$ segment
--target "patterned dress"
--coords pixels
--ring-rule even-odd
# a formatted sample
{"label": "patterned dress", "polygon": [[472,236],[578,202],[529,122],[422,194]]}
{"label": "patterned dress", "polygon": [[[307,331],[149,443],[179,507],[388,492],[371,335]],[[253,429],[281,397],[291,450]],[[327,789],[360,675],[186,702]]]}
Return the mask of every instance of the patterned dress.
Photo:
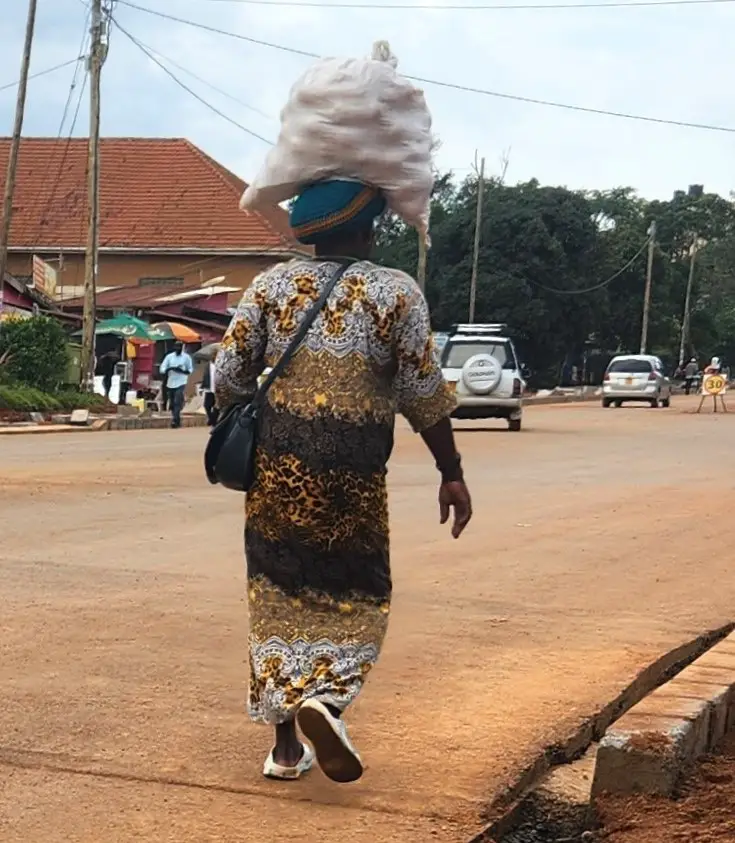
{"label": "patterned dress", "polygon": [[[392,449],[395,412],[400,411],[419,432],[449,415],[456,404],[443,379],[434,351],[426,303],[414,280],[404,274],[363,261],[348,268],[282,376],[272,385],[261,418],[254,485],[246,496],[245,544],[248,575],[250,674],[249,712],[254,721],[278,725],[291,719],[303,700],[316,697],[342,710],[355,698],[377,659],[387,627],[391,594],[386,466]],[[294,261],[274,266],[256,278],[245,293],[225,337],[216,364],[216,393],[220,408],[254,392],[257,376],[280,357],[302,318],[338,266],[334,262]]]}

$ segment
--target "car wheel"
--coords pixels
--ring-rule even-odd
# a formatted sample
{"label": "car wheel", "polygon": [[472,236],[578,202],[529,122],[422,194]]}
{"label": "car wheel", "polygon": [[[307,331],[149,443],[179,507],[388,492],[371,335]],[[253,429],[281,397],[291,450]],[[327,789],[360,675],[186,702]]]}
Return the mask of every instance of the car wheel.
{"label": "car wheel", "polygon": [[605,408],[610,408],[612,404],[611,400],[607,399],[603,399],[602,403],[602,407]]}
{"label": "car wheel", "polygon": [[619,409],[620,408],[622,407],[623,403],[622,401],[618,400],[617,399],[614,403],[614,407]]}
{"label": "car wheel", "polygon": [[650,403],[650,407],[655,409],[659,407],[659,400],[657,397],[656,399],[652,399]]}
{"label": "car wheel", "polygon": [[508,427],[509,431],[514,432],[520,432],[522,428],[522,423],[521,419],[512,419],[508,421]]}
{"label": "car wheel", "polygon": [[661,401],[661,406],[664,408],[670,408],[671,404],[671,398],[670,396]]}

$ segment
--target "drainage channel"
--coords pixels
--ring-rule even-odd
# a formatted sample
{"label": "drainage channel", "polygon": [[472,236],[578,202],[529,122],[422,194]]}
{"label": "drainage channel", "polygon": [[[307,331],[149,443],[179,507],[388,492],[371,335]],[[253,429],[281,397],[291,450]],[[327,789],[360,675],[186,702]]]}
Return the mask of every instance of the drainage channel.
{"label": "drainage channel", "polygon": [[593,843],[597,836],[588,826],[590,818],[587,801],[561,797],[540,787],[552,771],[581,759],[602,737],[608,728],[630,709],[654,690],[672,679],[693,662],[735,630],[735,622],[704,633],[668,652],[646,668],[614,699],[598,712],[586,719],[568,739],[547,748],[519,777],[516,783],[498,798],[487,810],[487,827],[467,843]]}

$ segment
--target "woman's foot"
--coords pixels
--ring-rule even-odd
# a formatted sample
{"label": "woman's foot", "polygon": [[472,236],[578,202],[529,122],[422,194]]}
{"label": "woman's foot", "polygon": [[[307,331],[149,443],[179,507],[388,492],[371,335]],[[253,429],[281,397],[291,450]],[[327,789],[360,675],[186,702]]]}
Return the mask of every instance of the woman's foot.
{"label": "woman's foot", "polygon": [[333,781],[344,783],[355,781],[362,776],[363,768],[361,758],[351,743],[344,722],[333,714],[326,705],[316,699],[311,699],[302,704],[297,715],[298,724],[304,734],[314,747],[317,762],[324,773]]}
{"label": "woman's foot", "polygon": [[310,770],[313,765],[314,759],[314,752],[306,744],[301,744],[301,754],[299,758],[292,763],[279,763],[275,760],[277,747],[273,749],[266,760],[263,769],[263,775],[268,778],[283,780],[294,780],[299,778]]}

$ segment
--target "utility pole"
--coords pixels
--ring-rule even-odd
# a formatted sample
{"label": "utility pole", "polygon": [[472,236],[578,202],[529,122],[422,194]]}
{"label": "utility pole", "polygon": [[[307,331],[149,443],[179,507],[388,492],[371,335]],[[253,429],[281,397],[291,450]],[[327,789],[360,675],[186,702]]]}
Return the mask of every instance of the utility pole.
{"label": "utility pole", "polygon": [[420,234],[419,233],[418,246],[417,283],[422,293],[425,294],[426,279],[427,249],[425,237]]}
{"label": "utility pole", "polygon": [[476,292],[480,244],[484,188],[485,157],[481,159],[478,181],[478,189],[476,215],[476,223],[474,241],[473,258],[470,291],[469,318],[469,323],[474,323],[475,317]]}
{"label": "utility pole", "polygon": [[679,367],[683,366],[687,343],[689,335],[691,296],[694,276],[695,260],[699,242],[698,234],[694,234],[689,251],[690,258],[688,278],[687,284],[680,342],[679,359]]}
{"label": "utility pole", "polygon": [[105,27],[102,11],[102,0],[91,0],[91,42],[89,60],[90,88],[90,121],[87,170],[88,220],[85,266],[81,366],[81,387],[91,389],[94,376],[94,364],[96,309],[96,286],[98,270],[99,230],[99,184],[100,162],[99,157],[100,135],[100,87],[102,66],[106,57],[107,48]]}
{"label": "utility pole", "polygon": [[656,230],[656,223],[654,219],[651,223],[647,232],[649,237],[645,292],[644,297],[643,316],[641,334],[641,340],[640,353],[645,355],[647,348],[648,332],[652,281],[653,260],[654,254]]}
{"label": "utility pole", "polygon": [[37,6],[37,0],[29,0],[25,40],[21,66],[21,71],[17,97],[14,127],[10,150],[4,194],[2,225],[0,232],[0,310],[2,309],[3,301],[4,280],[7,266],[7,256],[12,216],[14,192],[17,170],[17,164],[24,117],[28,79],[35,25]]}

